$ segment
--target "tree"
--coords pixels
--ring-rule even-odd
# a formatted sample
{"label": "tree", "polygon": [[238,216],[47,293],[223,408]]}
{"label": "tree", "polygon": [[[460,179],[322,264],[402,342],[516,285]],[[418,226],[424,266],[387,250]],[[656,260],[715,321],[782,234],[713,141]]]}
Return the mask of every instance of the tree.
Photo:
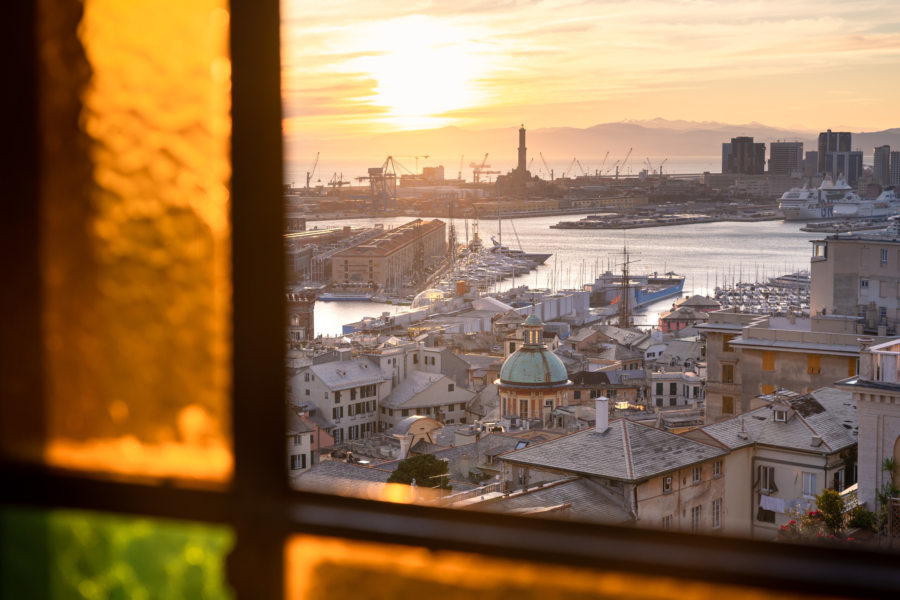
{"label": "tree", "polygon": [[400,483],[410,485],[414,479],[416,485],[422,487],[452,489],[449,483],[448,468],[448,463],[438,459],[431,454],[413,456],[401,461],[396,469],[387,480],[388,483]]}
{"label": "tree", "polygon": [[817,507],[823,516],[825,526],[829,533],[836,535],[840,533],[843,528],[843,515],[844,503],[840,493],[834,490],[825,489],[820,494],[816,495],[816,503]]}

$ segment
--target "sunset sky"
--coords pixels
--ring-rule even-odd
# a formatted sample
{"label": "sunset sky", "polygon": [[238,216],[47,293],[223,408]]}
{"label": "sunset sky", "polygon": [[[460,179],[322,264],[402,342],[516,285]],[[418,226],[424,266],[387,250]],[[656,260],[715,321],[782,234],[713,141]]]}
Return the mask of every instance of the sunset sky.
{"label": "sunset sky", "polygon": [[400,130],[455,126],[467,128],[509,127],[525,121],[529,128],[566,126],[581,127],[622,120],[656,118],[762,124],[814,131],[826,128],[868,132],[900,126],[900,11],[897,0],[591,1],[429,1],[381,2],[283,0],[283,75],[286,140],[339,138]]}

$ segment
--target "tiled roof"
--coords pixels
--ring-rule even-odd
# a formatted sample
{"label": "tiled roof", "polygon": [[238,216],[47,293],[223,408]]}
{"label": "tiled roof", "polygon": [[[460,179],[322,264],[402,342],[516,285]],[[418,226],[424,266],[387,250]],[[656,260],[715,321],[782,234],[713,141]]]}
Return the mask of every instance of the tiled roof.
{"label": "tiled roof", "polygon": [[[439,373],[428,373],[421,371],[410,371],[404,380],[394,387],[390,394],[382,400],[381,405],[385,407],[395,409],[427,407],[461,403],[466,404],[474,398],[475,393],[465,388],[459,386],[451,379]],[[449,391],[450,383],[454,387],[453,391]]]}
{"label": "tiled roof", "polygon": [[624,481],[636,482],[705,461],[726,454],[723,450],[654,428],[622,419],[611,421],[608,429],[602,433],[589,429],[504,455],[501,459],[512,463],[554,469],[584,475],[590,475]]}
{"label": "tiled roof", "polygon": [[694,295],[688,298],[687,298],[680,302],[676,302],[676,305],[680,307],[695,307],[722,306],[717,300],[701,295]]}
{"label": "tiled roof", "polygon": [[697,320],[708,319],[709,315],[708,313],[689,307],[680,307],[662,315],[660,320],[690,319]]}
{"label": "tiled roof", "polygon": [[291,486],[297,489],[354,496],[365,495],[372,490],[372,484],[385,484],[390,476],[392,471],[333,460],[325,460],[298,475],[291,477]]}
{"label": "tiled roof", "polygon": [[439,220],[424,221],[417,219],[411,222],[387,231],[363,243],[340,251],[333,256],[335,260],[339,258],[361,256],[386,256],[414,242],[420,237],[444,227],[444,223]]}
{"label": "tiled roof", "polygon": [[[557,516],[569,520],[586,521],[617,525],[633,522],[633,517],[623,508],[621,499],[616,499],[605,491],[601,485],[581,477],[550,484],[508,496],[496,501],[474,504],[465,508],[479,511],[492,512],[525,514],[546,509],[540,516],[553,518]],[[565,507],[562,511],[552,511],[553,507]]]}
{"label": "tiled roof", "polygon": [[305,433],[309,433],[315,431],[315,426],[304,419],[298,414],[296,410],[289,406],[287,417],[287,435],[292,435]]}
{"label": "tiled roof", "polygon": [[[332,460],[326,460],[297,475],[291,477],[290,485],[297,489],[350,496],[380,498],[383,488],[396,466],[395,464],[389,469],[361,465]],[[472,483],[450,480],[454,492],[465,491],[476,487]]]}
{"label": "tiled roof", "polygon": [[[332,391],[379,383],[388,379],[377,364],[368,358],[357,358],[352,360],[336,361],[314,365],[308,368],[322,383]],[[295,381],[303,375],[295,376]]]}
{"label": "tiled roof", "polygon": [[[735,448],[756,444],[813,452],[835,452],[857,443],[858,419],[855,403],[850,392],[827,387],[805,395],[796,395],[722,422],[703,427],[702,431],[729,448]],[[773,412],[777,404],[787,405],[795,411],[786,422],[775,422]],[[822,444],[818,446],[813,445],[813,436],[822,438]],[[742,430],[747,436],[740,435]]]}

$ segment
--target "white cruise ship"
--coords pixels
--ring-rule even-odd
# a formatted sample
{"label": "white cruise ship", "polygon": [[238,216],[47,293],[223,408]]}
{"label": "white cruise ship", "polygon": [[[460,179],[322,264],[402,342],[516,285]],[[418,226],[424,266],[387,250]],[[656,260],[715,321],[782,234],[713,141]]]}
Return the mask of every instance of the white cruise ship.
{"label": "white cruise ship", "polygon": [[886,217],[900,214],[900,198],[892,186],[884,190],[876,199],[862,199],[855,195],[855,202],[849,199],[837,201],[834,206],[834,216],[841,218],[870,217]]}
{"label": "white cruise ship", "polygon": [[779,203],[779,207],[787,221],[793,221],[800,220],[805,221],[825,219],[830,219],[836,217],[834,209],[837,203],[851,204],[860,201],[859,197],[843,179],[839,179],[835,182],[827,178],[817,189],[811,190],[806,187],[800,188],[794,188],[784,193]]}

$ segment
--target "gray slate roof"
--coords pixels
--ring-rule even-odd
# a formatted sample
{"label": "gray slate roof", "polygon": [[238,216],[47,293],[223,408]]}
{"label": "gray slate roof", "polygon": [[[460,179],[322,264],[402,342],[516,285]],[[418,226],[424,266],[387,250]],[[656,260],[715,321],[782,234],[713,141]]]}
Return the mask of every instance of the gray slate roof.
{"label": "gray slate roof", "polygon": [[601,485],[580,477],[555,483],[547,484],[543,487],[511,495],[500,500],[470,505],[466,508],[478,511],[521,514],[538,510],[569,505],[567,509],[560,511],[541,512],[540,517],[559,518],[567,520],[586,521],[617,525],[633,522],[633,518],[622,506],[621,499],[617,500],[606,492]]}
{"label": "gray slate roof", "polygon": [[392,471],[333,460],[325,460],[298,475],[291,477],[291,486],[297,489],[353,496],[363,496],[370,492],[375,484],[385,484],[390,476]]}
{"label": "gray slate roof", "polygon": [[287,418],[287,436],[306,433],[310,433],[315,431],[315,426],[305,421],[297,412],[293,407],[288,407]]}
{"label": "gray slate roof", "polygon": [[608,430],[599,434],[593,428],[503,455],[501,459],[512,463],[545,468],[630,482],[637,482],[727,454],[725,450],[624,419],[618,419],[610,422]]}
{"label": "gray slate roof", "polygon": [[388,379],[377,364],[368,358],[357,358],[352,360],[336,361],[314,365],[309,368],[322,383],[332,391],[379,383]]}
{"label": "gray slate roof", "polygon": [[[857,443],[858,427],[858,414],[851,393],[833,388],[827,387],[816,390],[810,394],[784,399],[780,403],[789,405],[795,412],[786,422],[774,422],[773,405],[763,407],[725,421],[703,427],[701,430],[717,441],[732,449],[757,444],[817,453],[826,452],[836,452]],[[822,446],[812,446],[812,436],[822,437]],[[747,435],[745,440],[738,435],[743,428]]]}
{"label": "gray slate roof", "polygon": [[[455,384],[454,380],[439,373],[431,373],[415,370],[409,372],[406,378],[393,388],[390,394],[382,400],[381,405],[385,407],[394,409],[426,407],[460,403],[467,404],[474,398],[475,393]],[[454,391],[447,390],[450,384],[454,385]]]}

